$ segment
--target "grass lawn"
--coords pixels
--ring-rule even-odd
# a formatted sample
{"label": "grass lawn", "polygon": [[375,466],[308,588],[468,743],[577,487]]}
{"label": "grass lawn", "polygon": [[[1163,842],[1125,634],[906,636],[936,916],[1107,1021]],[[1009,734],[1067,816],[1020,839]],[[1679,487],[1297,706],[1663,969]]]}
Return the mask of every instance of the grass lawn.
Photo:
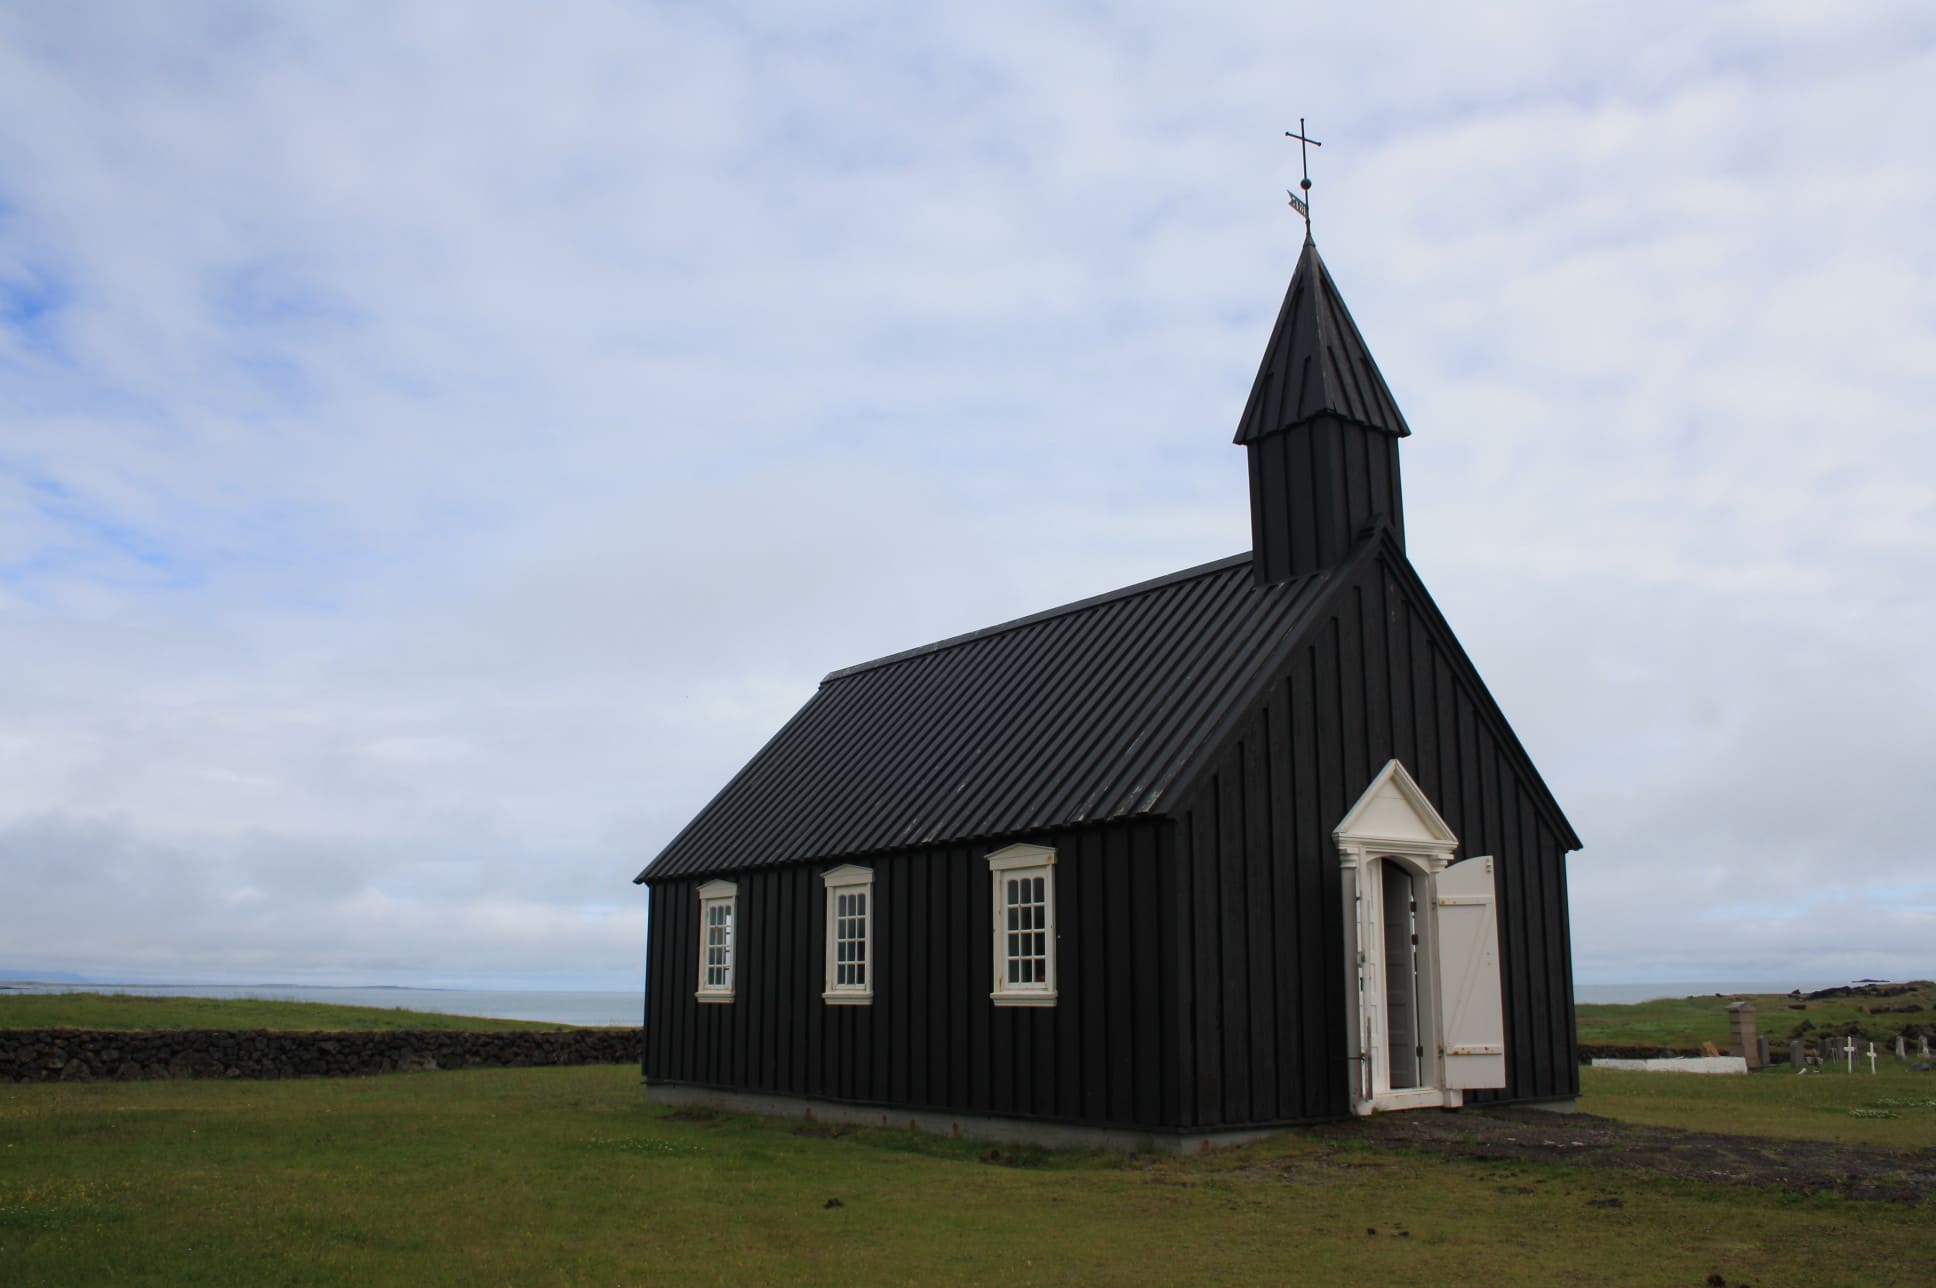
{"label": "grass lawn", "polygon": [[1914,1073],[1892,1059],[1882,1061],[1875,1076],[1860,1062],[1861,1071],[1794,1074],[1783,1065],[1750,1075],[1711,1076],[1585,1068],[1580,1110],[1621,1120],[1689,1129],[1905,1148],[1936,1148],[1936,1073]]}
{"label": "grass lawn", "polygon": [[532,1029],[554,1030],[571,1026],[551,1023],[462,1016],[395,1009],[287,1001],[89,993],[30,994],[0,992],[0,1029],[63,1027],[94,1030],[247,1029],[333,1031],[435,1030],[476,1032]]}
{"label": "grass lawn", "polygon": [[[1237,1150],[1181,1159],[1062,1152],[990,1159],[985,1146],[888,1131],[804,1135],[791,1124],[731,1116],[697,1119],[647,1105],[634,1069],[598,1066],[295,1081],[0,1085],[0,1283],[811,1282],[1526,1282],[1699,1285],[1714,1273],[1735,1284],[1927,1284],[1936,1241],[1931,1209],[1666,1180],[1630,1171],[1450,1160],[1295,1132]],[[1586,1108],[1641,1115],[1706,1092],[1589,1073]],[[1780,1097],[1773,1077],[1681,1081]],[[1818,1094],[1857,1094],[1847,1077]]]}
{"label": "grass lawn", "polygon": [[1725,1051],[1729,1041],[1727,1005],[1739,999],[1755,1003],[1757,1031],[1777,1044],[1821,1030],[1845,1032],[1852,1026],[1881,1047],[1906,1027],[1917,1026],[1936,1034],[1936,983],[1918,980],[1906,993],[1884,997],[1869,995],[1808,1000],[1781,994],[1739,994],[1657,999],[1637,1004],[1579,1004],[1576,1009],[1580,1042],[1692,1048],[1711,1041]]}

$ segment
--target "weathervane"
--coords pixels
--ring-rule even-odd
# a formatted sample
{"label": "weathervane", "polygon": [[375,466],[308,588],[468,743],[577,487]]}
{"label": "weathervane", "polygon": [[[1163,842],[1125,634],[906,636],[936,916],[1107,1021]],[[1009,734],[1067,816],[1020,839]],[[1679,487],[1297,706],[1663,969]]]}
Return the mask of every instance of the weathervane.
{"label": "weathervane", "polygon": [[[1320,141],[1307,137],[1305,119],[1300,117],[1299,132],[1286,132],[1284,136],[1299,139],[1303,174],[1300,187],[1307,195],[1312,186],[1308,171],[1308,146],[1322,146]],[[1310,213],[1308,200],[1287,189],[1290,204],[1305,220],[1308,238],[1310,234]]]}

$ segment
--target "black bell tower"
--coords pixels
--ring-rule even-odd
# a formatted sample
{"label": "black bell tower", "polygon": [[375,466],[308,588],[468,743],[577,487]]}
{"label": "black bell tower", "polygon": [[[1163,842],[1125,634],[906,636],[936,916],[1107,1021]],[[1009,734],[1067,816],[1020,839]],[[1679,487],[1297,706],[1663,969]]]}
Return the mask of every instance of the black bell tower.
{"label": "black bell tower", "polygon": [[1308,233],[1234,440],[1246,448],[1249,460],[1254,575],[1260,584],[1272,584],[1339,565],[1365,532],[1386,524],[1403,546],[1398,440],[1411,433]]}

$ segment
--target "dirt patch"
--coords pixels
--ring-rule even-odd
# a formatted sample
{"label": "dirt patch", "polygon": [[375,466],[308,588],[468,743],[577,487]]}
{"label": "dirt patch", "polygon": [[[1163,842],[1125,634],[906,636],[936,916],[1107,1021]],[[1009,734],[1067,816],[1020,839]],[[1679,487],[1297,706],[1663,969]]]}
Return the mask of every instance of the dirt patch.
{"label": "dirt patch", "polygon": [[717,1124],[719,1120],[718,1112],[710,1108],[699,1106],[689,1106],[669,1110],[657,1116],[663,1121],[672,1122],[684,1122],[708,1124]]}
{"label": "dirt patch", "polygon": [[1629,1123],[1581,1113],[1561,1114],[1528,1109],[1502,1108],[1444,1113],[1425,1111],[1374,1115],[1370,1118],[1310,1129],[1314,1136],[1337,1135],[1458,1157],[1567,1163],[1575,1166],[1637,1169],[1704,1182],[1779,1186],[1803,1193],[1832,1193],[1852,1198],[1917,1203],[1936,1193],[1936,1149],[1898,1150],[1826,1142],[1700,1132]]}

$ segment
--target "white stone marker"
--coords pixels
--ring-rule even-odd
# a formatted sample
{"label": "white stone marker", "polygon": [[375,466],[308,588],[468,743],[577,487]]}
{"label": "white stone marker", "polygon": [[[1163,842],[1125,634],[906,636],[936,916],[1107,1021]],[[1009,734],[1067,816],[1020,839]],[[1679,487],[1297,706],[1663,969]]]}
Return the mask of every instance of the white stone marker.
{"label": "white stone marker", "polygon": [[1898,1060],[1907,1060],[1907,1055],[1905,1038],[1899,1034],[1895,1041],[1895,1055]]}
{"label": "white stone marker", "polygon": [[1855,1055],[1856,1047],[1853,1036],[1849,1035],[1845,1040],[1844,1050],[1847,1060],[1847,1071],[1853,1073],[1853,1060]]}
{"label": "white stone marker", "polygon": [[1925,1059],[1929,1058],[1931,1054],[1929,1039],[1926,1035],[1919,1036],[1920,1048],[1920,1056]]}
{"label": "white stone marker", "polygon": [[1871,1065],[1871,1072],[1873,1076],[1877,1071],[1876,1063],[1877,1061],[1877,1055],[1874,1042],[1870,1041],[1868,1045],[1867,1057]]}

